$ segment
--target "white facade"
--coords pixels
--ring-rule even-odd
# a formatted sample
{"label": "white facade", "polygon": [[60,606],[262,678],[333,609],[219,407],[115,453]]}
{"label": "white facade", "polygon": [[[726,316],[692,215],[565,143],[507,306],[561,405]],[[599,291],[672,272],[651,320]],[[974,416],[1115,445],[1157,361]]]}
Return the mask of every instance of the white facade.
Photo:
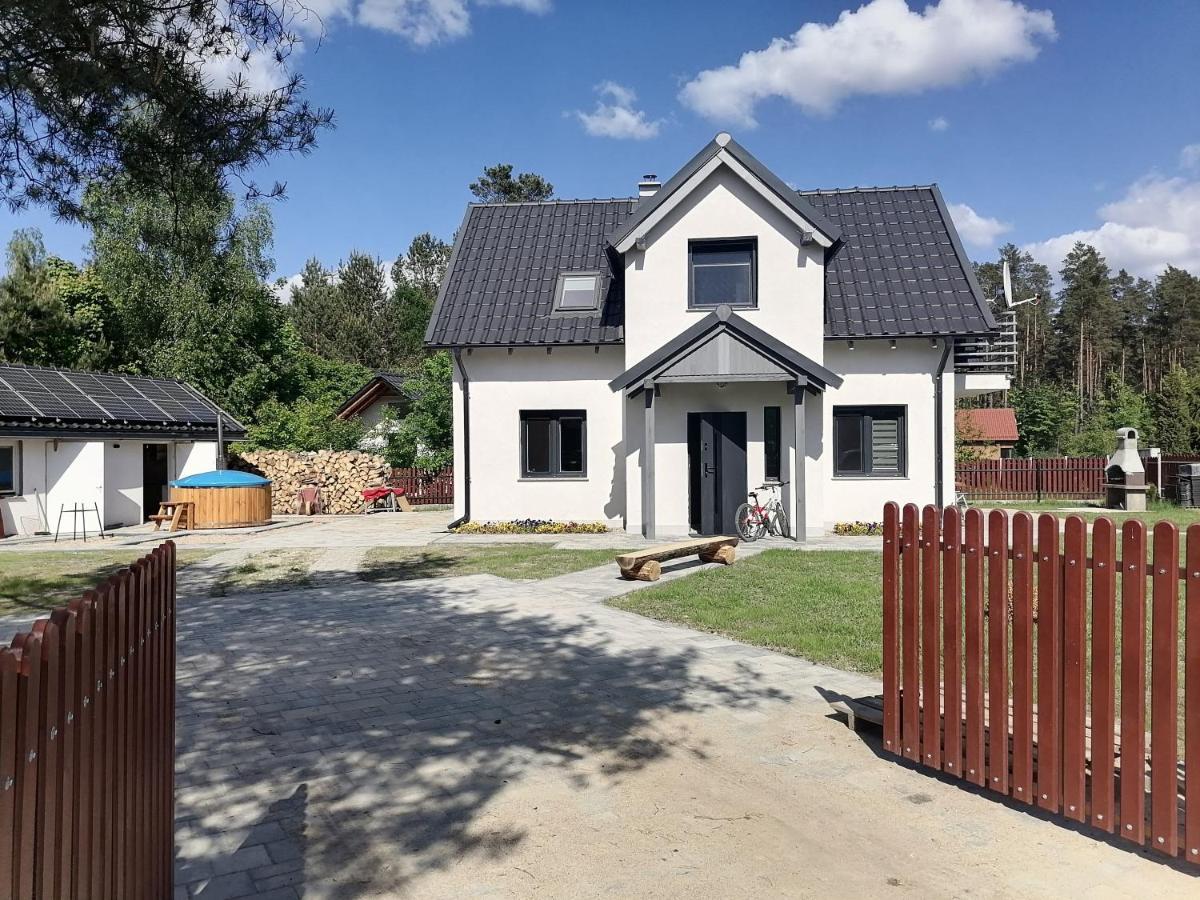
{"label": "white facade", "polygon": [[[751,490],[766,481],[768,408],[779,409],[778,461],[781,496],[797,537],[819,535],[840,521],[880,521],[885,501],[928,503],[953,500],[954,397],[984,384],[965,384],[953,371],[952,336],[834,340],[825,337],[826,250],[831,240],[755,182],[754,174],[720,152],[632,232],[615,241],[624,277],[624,337],[622,345],[458,349],[454,387],[455,513],[478,521],[528,518],[597,521],[665,539],[696,530],[696,458],[701,451],[688,416],[732,414],[735,425],[744,415],[744,482]],[[749,239],[755,247],[755,302],[734,307],[689,309],[689,242]],[[522,415],[553,410],[580,410],[586,414],[587,473],[566,477],[522,477]],[[718,321],[731,327],[737,353],[762,351],[764,362],[752,373],[728,379],[703,373],[649,378],[614,388],[609,382],[689,350],[673,346],[672,341]],[[898,417],[900,466],[879,474],[843,474],[835,466],[835,415],[870,417],[872,410]],[[795,364],[786,379],[771,370],[782,355]],[[1007,386],[1006,376],[988,376],[991,391]],[[645,448],[647,433],[654,435],[652,455]],[[691,337],[701,347],[708,337]],[[654,505],[647,516],[646,495]]]}
{"label": "white facade", "polygon": [[[4,533],[26,535],[56,531],[60,510],[78,505],[97,510],[105,528],[141,523],[154,509],[144,509],[144,497],[147,474],[143,470],[144,444],[158,444],[166,448],[167,480],[216,469],[217,445],[214,441],[85,440],[0,437],[0,447],[12,447],[15,464],[15,493],[0,496],[0,513]],[[73,527],[70,511],[61,519],[64,530]],[[86,517],[89,531],[96,527],[95,512]]]}

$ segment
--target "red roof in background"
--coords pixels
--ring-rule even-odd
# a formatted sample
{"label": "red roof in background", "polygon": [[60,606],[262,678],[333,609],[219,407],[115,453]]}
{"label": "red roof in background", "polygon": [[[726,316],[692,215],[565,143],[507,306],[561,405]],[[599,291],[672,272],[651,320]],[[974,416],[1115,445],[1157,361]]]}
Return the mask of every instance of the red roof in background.
{"label": "red roof in background", "polygon": [[1015,411],[1011,408],[981,408],[973,409],[955,410],[955,429],[960,432],[962,438],[969,441],[992,442],[1016,442],[1019,438]]}

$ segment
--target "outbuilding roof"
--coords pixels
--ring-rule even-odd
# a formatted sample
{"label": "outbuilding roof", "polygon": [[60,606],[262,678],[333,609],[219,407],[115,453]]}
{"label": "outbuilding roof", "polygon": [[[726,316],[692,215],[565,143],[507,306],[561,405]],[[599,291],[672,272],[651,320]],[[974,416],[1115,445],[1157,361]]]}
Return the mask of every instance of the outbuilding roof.
{"label": "outbuilding roof", "polygon": [[368,407],[384,397],[398,395],[412,399],[406,377],[402,374],[390,372],[377,372],[339,408],[336,414],[339,419],[349,419],[360,414]]}
{"label": "outbuilding roof", "polygon": [[[983,335],[997,327],[937,186],[793,191],[727,136],[724,144],[713,141],[651,197],[470,205],[457,237],[446,276],[426,334],[426,343],[433,347],[512,346],[622,343],[624,321],[623,266],[616,246],[628,241],[646,219],[721,153],[744,170],[789,209],[812,224],[826,244],[824,333],[829,338]],[[602,303],[596,312],[566,315],[553,311],[557,277],[564,272],[598,272],[602,280]]]}
{"label": "outbuilding roof", "polygon": [[964,441],[980,443],[1016,443],[1019,439],[1018,427],[1014,408],[979,408],[956,410],[955,415],[956,430]]}
{"label": "outbuilding roof", "polygon": [[187,383],[171,379],[0,364],[0,434],[58,437],[63,436],[139,435],[185,438],[216,436],[219,416],[225,434],[233,439],[245,434],[245,426]]}

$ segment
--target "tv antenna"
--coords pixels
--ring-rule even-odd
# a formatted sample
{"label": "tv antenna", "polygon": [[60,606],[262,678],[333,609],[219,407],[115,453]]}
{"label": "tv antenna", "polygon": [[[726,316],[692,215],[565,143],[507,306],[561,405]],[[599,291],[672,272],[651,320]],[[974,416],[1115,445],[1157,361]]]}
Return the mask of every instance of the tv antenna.
{"label": "tv antenna", "polygon": [[1040,295],[1035,295],[1029,298],[1018,300],[1014,300],[1012,287],[1011,272],[1009,263],[1006,259],[1002,264],[1003,300],[1005,307],[1011,309],[1024,304],[1030,304],[1037,305],[1040,301]]}

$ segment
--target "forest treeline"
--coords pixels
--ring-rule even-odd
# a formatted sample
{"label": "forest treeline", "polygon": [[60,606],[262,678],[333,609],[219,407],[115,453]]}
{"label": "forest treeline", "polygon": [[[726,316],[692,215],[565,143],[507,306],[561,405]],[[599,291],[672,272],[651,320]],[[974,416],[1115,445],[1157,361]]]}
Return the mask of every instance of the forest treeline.
{"label": "forest treeline", "polygon": [[1017,357],[1012,390],[961,404],[1015,407],[1021,439],[1017,449],[1023,455],[1103,456],[1115,447],[1115,429],[1129,425],[1143,434],[1142,446],[1156,446],[1173,455],[1200,453],[1200,277],[1177,267],[1168,267],[1152,280],[1131,275],[1123,269],[1114,273],[1100,251],[1089,245],[1077,242],[1062,262],[1056,285],[1048,267],[1011,243],[1001,248],[997,261],[976,264],[976,272],[986,297],[1000,296],[1004,260],[1011,266],[1014,300],[1040,297],[1039,302],[1017,305]]}

